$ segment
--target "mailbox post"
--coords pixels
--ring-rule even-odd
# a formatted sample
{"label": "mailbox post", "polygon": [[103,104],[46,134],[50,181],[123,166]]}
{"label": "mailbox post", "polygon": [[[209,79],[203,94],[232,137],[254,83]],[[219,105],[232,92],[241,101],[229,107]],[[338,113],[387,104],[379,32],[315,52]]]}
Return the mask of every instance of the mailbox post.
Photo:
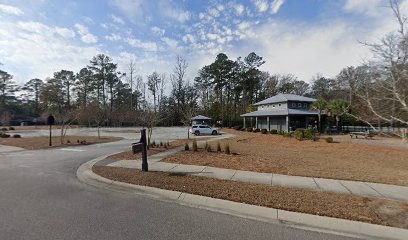
{"label": "mailbox post", "polygon": [[140,141],[142,144],[142,171],[146,171],[147,173],[148,169],[147,154],[147,142],[146,133],[146,129],[142,129],[141,132],[141,137]]}
{"label": "mailbox post", "polygon": [[147,146],[146,133],[146,129],[142,129],[141,132],[141,137],[139,142],[135,143],[132,144],[132,150],[134,154],[142,152],[142,171],[148,172],[147,151]]}
{"label": "mailbox post", "polygon": [[47,118],[47,123],[49,126],[49,146],[52,146],[52,125],[54,124],[55,120],[54,116],[50,114]]}

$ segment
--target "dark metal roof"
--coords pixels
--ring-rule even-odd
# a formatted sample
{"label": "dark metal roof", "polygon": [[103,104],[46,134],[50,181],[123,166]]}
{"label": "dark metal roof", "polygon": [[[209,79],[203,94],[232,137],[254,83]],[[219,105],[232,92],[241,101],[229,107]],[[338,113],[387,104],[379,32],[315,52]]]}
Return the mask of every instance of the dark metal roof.
{"label": "dark metal roof", "polygon": [[197,116],[191,118],[191,120],[211,120],[211,118],[201,115],[197,115]]}
{"label": "dark metal roof", "polygon": [[275,96],[274,96],[259,102],[254,104],[255,105],[259,105],[270,104],[275,103],[292,101],[309,102],[315,102],[316,100],[317,99],[302,96],[291,94],[279,94]]}
{"label": "dark metal roof", "polygon": [[268,116],[278,116],[297,115],[318,115],[318,113],[317,111],[302,109],[281,109],[283,110],[268,111],[264,111],[260,110],[248,113],[242,114],[241,117],[249,117]]}

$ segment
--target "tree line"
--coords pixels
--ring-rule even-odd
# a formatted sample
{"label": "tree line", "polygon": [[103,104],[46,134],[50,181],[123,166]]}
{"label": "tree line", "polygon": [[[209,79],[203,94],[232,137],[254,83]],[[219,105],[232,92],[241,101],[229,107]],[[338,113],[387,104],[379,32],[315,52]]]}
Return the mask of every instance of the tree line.
{"label": "tree line", "polygon": [[378,43],[363,43],[375,53],[375,58],[359,66],[343,68],[335,77],[329,78],[317,73],[309,83],[291,74],[277,74],[259,70],[265,61],[262,57],[253,52],[242,58],[231,59],[224,53],[218,54],[212,63],[201,68],[194,79],[187,79],[188,62],[182,56],[178,56],[170,73],[153,72],[145,77],[137,74],[135,61],[130,61],[125,72],[120,72],[116,63],[108,56],[100,54],[92,58],[86,66],[76,73],[69,70],[63,70],[53,73],[52,77],[44,79],[31,79],[20,87],[16,85],[11,74],[0,69],[0,111],[2,124],[7,125],[15,116],[43,117],[52,113],[62,126],[74,123],[89,126],[121,126],[134,125],[153,126],[158,125],[169,126],[189,124],[191,117],[196,114],[207,115],[223,126],[242,125],[240,115],[246,112],[255,110],[253,104],[279,93],[287,93],[307,96],[320,99],[313,107],[320,112],[331,113],[332,121],[338,123],[341,118],[350,122],[356,121],[365,123],[374,128],[384,125],[395,126],[406,126],[408,122],[408,48],[405,17],[400,14],[398,2],[390,0],[390,7],[397,19],[399,30],[388,34]]}

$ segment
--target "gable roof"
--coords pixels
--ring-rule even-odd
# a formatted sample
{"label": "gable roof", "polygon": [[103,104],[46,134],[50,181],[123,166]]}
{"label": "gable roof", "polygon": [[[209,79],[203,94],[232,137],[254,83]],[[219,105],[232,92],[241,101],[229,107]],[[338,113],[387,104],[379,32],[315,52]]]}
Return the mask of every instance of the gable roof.
{"label": "gable roof", "polygon": [[197,115],[197,116],[191,118],[191,120],[211,120],[211,118],[201,115]]}
{"label": "gable roof", "polygon": [[292,101],[311,102],[315,102],[316,100],[317,99],[302,96],[291,94],[279,94],[272,97],[268,98],[264,100],[254,104],[255,105],[261,105],[275,103]]}

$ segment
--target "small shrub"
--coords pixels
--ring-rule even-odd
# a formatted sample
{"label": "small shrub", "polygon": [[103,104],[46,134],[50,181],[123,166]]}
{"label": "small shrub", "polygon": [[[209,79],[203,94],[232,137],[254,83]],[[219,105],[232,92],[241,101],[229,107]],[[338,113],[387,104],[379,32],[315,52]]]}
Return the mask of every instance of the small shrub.
{"label": "small shrub", "polygon": [[78,145],[80,142],[80,140],[78,138],[77,141]]}
{"label": "small shrub", "polygon": [[4,133],[0,133],[0,138],[8,138],[11,136],[8,134]]}
{"label": "small shrub", "polygon": [[235,125],[234,130],[241,130],[241,127],[240,126],[236,126]]}
{"label": "small shrub", "polygon": [[269,132],[272,134],[278,134],[278,131],[275,129],[273,129]]}
{"label": "small shrub", "polygon": [[153,140],[152,145],[153,148],[156,147],[156,144],[155,140]]}
{"label": "small shrub", "polygon": [[15,128],[13,127],[9,127],[9,130],[15,130]]}
{"label": "small shrub", "polygon": [[189,145],[190,144],[186,143],[185,144],[184,150],[187,151],[189,151],[190,150]]}
{"label": "small shrub", "polygon": [[193,140],[193,145],[192,143],[193,151],[197,152],[198,150],[197,141],[195,140]]}
{"label": "small shrub", "polygon": [[225,145],[225,153],[229,155],[231,154],[230,149],[230,147],[228,143]]}
{"label": "small shrub", "polygon": [[262,134],[266,134],[268,132],[267,129],[262,129],[261,132]]}
{"label": "small shrub", "polygon": [[243,128],[242,127],[241,131],[245,131],[247,129]]}
{"label": "small shrub", "polygon": [[21,135],[19,134],[15,134],[14,133],[13,138],[21,138]]}
{"label": "small shrub", "polygon": [[250,128],[245,129],[248,131],[246,132],[253,132],[253,130],[254,129]]}
{"label": "small shrub", "polygon": [[222,150],[221,149],[221,145],[218,141],[217,146],[217,152],[221,152]]}
{"label": "small shrub", "polygon": [[72,142],[69,140],[67,140],[66,143],[69,144]]}
{"label": "small shrub", "polygon": [[258,128],[257,128],[253,131],[256,133],[262,131]]}
{"label": "small shrub", "polygon": [[81,140],[80,143],[82,145],[87,145],[87,141],[85,140]]}
{"label": "small shrub", "polygon": [[315,133],[314,129],[310,128],[305,129],[303,130],[304,136],[305,139],[312,140],[314,139]]}
{"label": "small shrub", "polygon": [[163,143],[164,142],[160,141],[160,146],[163,147]]}
{"label": "small shrub", "polygon": [[2,129],[1,127],[1,131],[5,132],[9,130],[8,129],[4,127]]}
{"label": "small shrub", "polygon": [[295,138],[300,141],[302,141],[304,138],[304,129],[296,129],[294,133]]}
{"label": "small shrub", "polygon": [[332,137],[328,137],[325,139],[327,143],[333,143],[333,138]]}
{"label": "small shrub", "polygon": [[165,143],[164,146],[165,149],[168,149],[167,143]]}

